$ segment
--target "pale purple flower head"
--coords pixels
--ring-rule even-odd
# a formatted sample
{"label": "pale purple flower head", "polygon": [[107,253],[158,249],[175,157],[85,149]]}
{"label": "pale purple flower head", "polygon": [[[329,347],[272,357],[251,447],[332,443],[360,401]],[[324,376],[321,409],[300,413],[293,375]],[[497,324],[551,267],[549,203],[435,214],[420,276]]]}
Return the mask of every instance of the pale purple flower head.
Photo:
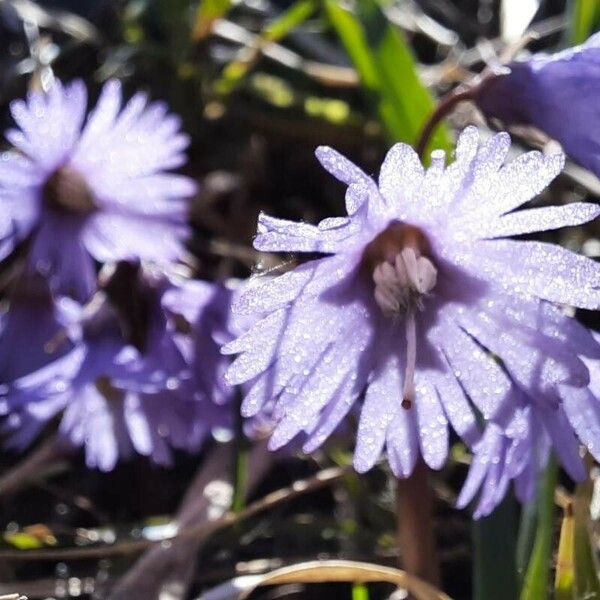
{"label": "pale purple flower head", "polygon": [[196,451],[212,429],[228,423],[229,413],[195,388],[190,363],[180,348],[180,336],[184,335],[163,307],[163,299],[175,285],[160,275],[143,271],[136,264],[120,263],[103,288],[83,310],[81,324],[82,335],[70,352],[39,370],[16,381],[5,390],[3,401],[6,414],[4,425],[11,447],[21,448],[30,443],[50,420],[60,413],[59,438],[68,444],[85,447],[87,466],[110,471],[120,458],[125,458],[136,452],[164,465],[172,460],[172,448]]}
{"label": "pale purple flower head", "polygon": [[[489,515],[503,499],[512,480],[517,498],[523,502],[528,502],[534,499],[540,474],[547,464],[551,449],[559,459],[561,464],[573,480],[582,481],[587,477],[587,472],[579,451],[581,441],[596,460],[600,459],[600,350],[597,333],[592,335],[576,322],[563,317],[567,329],[563,333],[566,342],[588,368],[590,377],[589,385],[579,387],[563,383],[548,387],[546,393],[538,388],[531,396],[515,381],[515,394],[519,404],[507,425],[502,427],[493,422],[488,425],[481,439],[473,448],[473,460],[467,479],[459,497],[458,506],[464,507],[480,493],[474,513],[475,518]],[[555,320],[553,328],[545,314],[546,333],[560,335],[560,318]]]}
{"label": "pale purple flower head", "polygon": [[123,107],[120,82],[113,80],[105,84],[95,107],[86,119],[87,94],[84,82],[76,81],[64,86],[57,81],[47,93],[31,92],[25,100],[16,100],[10,106],[17,128],[6,131],[6,138],[18,151],[0,154],[0,259],[9,254],[21,240],[31,237],[28,260],[29,267],[49,277],[54,290],[84,300],[88,298],[95,285],[94,259],[101,262],[141,259],[163,262],[172,260],[182,253],[181,241],[186,234],[186,198],[195,192],[195,184],[190,178],[166,172],[185,163],[184,151],[189,142],[188,137],[180,132],[180,119],[167,113],[166,104],[158,102],[149,104],[145,93],[136,93]]}
{"label": "pale purple flower head", "polygon": [[551,55],[534,55],[528,60],[512,62],[509,66],[509,73],[494,78],[481,87],[476,99],[477,104],[486,116],[500,119],[506,125],[521,125],[534,126],[560,142],[566,152],[582,165],[600,176],[600,117],[597,100],[600,95],[600,34],[596,34],[582,45]]}
{"label": "pale purple flower head", "polygon": [[[353,465],[360,472],[371,469],[384,449],[395,475],[408,477],[420,455],[431,468],[440,468],[448,457],[449,423],[470,448],[480,439],[479,418],[506,430],[524,401],[512,382],[514,376],[531,397],[544,390],[543,402],[548,411],[562,411],[562,399],[551,391],[561,384],[582,388],[589,383],[588,367],[568,344],[581,331],[575,320],[555,315],[562,328],[555,336],[537,325],[543,301],[597,309],[600,305],[600,264],[550,243],[508,239],[512,236],[584,223],[600,213],[595,205],[578,203],[557,207],[517,209],[543,190],[562,169],[564,156],[530,152],[504,166],[511,139],[503,132],[480,145],[476,128],[467,128],[458,139],[455,162],[446,167],[442,151],[433,152],[431,167],[424,169],[413,149],[403,143],[393,146],[382,165],[378,185],[348,160],[330,148],[318,148],[317,157],[327,170],[347,185],[345,217],[328,218],[316,226],[261,215],[255,247],[262,251],[324,253],[272,281],[255,277],[234,303],[234,312],[253,314],[257,322],[244,334],[224,347],[224,353],[240,353],[226,374],[230,383],[252,382],[242,408],[245,417],[259,414],[273,400],[273,416],[277,423],[269,444],[279,449],[300,433],[307,435],[304,451],[315,450],[355,406],[360,413]],[[575,440],[572,421],[565,432]]]}

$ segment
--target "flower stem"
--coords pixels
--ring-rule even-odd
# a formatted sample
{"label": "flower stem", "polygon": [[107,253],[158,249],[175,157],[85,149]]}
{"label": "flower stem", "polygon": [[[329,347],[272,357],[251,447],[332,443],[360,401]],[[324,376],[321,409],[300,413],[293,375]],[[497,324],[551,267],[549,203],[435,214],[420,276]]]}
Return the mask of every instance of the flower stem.
{"label": "flower stem", "polygon": [[458,104],[464,101],[476,101],[477,97],[486,87],[493,80],[505,74],[504,71],[485,70],[471,82],[454,89],[442,97],[436,108],[427,121],[424,126],[415,148],[420,157],[424,159],[424,154],[432,135],[439,123],[453,111]]}
{"label": "flower stem", "polygon": [[413,472],[408,478],[398,480],[397,484],[396,507],[398,529],[397,533],[398,545],[403,568],[410,574],[417,576],[430,583],[438,586],[440,577],[433,526],[433,500],[428,478],[428,469],[423,462],[419,460]]}
{"label": "flower stem", "polygon": [[453,111],[457,104],[466,100],[471,100],[474,96],[474,88],[468,88],[460,90],[456,89],[451,91],[443,97],[425,124],[415,148],[419,156],[423,158],[426,149],[430,139],[435,129],[441,121]]}
{"label": "flower stem", "polygon": [[518,591],[515,564],[518,507],[513,496],[509,493],[502,502],[489,516],[473,521],[471,526],[473,549],[473,600],[504,600],[508,598],[518,598]]}
{"label": "flower stem", "polygon": [[551,456],[542,477],[541,483],[539,487],[537,500],[538,512],[537,527],[533,549],[521,592],[520,600],[535,600],[548,597],[550,571],[552,563],[552,548],[554,532],[554,518],[555,510],[554,495],[557,482],[558,466],[555,457]]}

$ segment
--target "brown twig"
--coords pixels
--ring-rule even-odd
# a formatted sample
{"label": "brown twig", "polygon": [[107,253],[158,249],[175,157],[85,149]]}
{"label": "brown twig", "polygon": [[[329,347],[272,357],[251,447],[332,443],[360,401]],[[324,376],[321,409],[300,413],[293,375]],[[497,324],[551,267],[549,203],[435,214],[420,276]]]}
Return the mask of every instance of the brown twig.
{"label": "brown twig", "polygon": [[[110,600],[132,600],[136,598],[159,598],[167,592],[172,599],[186,597],[187,591],[192,580],[197,554],[204,540],[202,535],[178,544],[156,546],[149,549],[122,578],[111,591],[109,596]],[[206,493],[207,488],[212,482],[226,480],[230,484],[233,474],[224,467],[232,462],[233,445],[220,444],[214,448],[205,459],[184,497],[177,514],[178,529],[182,531],[210,521],[210,512],[214,507]],[[251,493],[273,465],[275,455],[268,451],[266,440],[253,445],[249,452],[247,492]]]}
{"label": "brown twig", "polygon": [[393,568],[370,563],[364,563],[355,561],[338,559],[313,561],[287,566],[266,574],[235,595],[240,600],[247,600],[256,588],[266,585],[277,585],[297,583],[368,582],[389,582],[407,590],[419,600],[451,600],[449,596],[409,573]]}
{"label": "brown twig", "polygon": [[0,478],[0,496],[5,496],[9,494],[17,492],[25,486],[33,482],[53,467],[59,462],[68,456],[69,450],[65,446],[61,445],[57,437],[54,436],[48,439]]}
{"label": "brown twig", "polygon": [[74,548],[39,550],[15,551],[10,550],[0,551],[0,560],[51,560],[77,560],[119,555],[140,552],[155,545],[169,542],[174,543],[193,538],[207,536],[230,525],[257,515],[278,505],[327,486],[345,475],[350,471],[350,467],[342,468],[335,467],[323,470],[314,476],[306,479],[297,481],[288,487],[277,490],[252,503],[237,513],[228,512],[220,518],[184,530],[174,535],[158,540],[135,540],[89,548]]}

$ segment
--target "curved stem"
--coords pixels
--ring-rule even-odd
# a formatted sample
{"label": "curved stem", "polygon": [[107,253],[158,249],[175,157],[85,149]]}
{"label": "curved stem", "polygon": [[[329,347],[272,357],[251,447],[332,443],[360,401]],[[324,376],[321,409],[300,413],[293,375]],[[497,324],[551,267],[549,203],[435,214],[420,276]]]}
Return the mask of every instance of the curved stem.
{"label": "curved stem", "polygon": [[459,103],[470,100],[475,101],[478,95],[493,81],[498,78],[507,75],[506,71],[490,70],[483,71],[473,82],[461,87],[456,88],[447,94],[442,98],[422,129],[421,134],[415,148],[420,157],[422,158],[432,135],[435,129],[445,117],[449,115]]}
{"label": "curved stem", "polygon": [[473,99],[476,93],[476,88],[475,88],[464,89],[460,91],[456,90],[452,91],[442,98],[434,111],[431,115],[423,128],[415,149],[422,159],[430,139],[435,129],[444,118],[449,115],[460,102]]}

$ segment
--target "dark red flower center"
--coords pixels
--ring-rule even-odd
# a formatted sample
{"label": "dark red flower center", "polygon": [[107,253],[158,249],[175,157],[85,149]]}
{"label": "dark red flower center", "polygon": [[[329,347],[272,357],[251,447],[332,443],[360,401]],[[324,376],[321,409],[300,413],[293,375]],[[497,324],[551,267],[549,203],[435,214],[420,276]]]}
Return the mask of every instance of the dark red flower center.
{"label": "dark red flower center", "polygon": [[123,392],[118,389],[114,387],[109,377],[104,375],[98,377],[95,381],[95,386],[97,390],[107,401],[111,402],[115,402],[119,401],[123,399]]}
{"label": "dark red flower center", "polygon": [[43,185],[42,192],[43,199],[48,209],[56,211],[74,213],[82,215],[88,214],[94,211],[97,207],[94,195],[84,178],[77,170],[68,165],[63,165],[54,171]]}
{"label": "dark red flower center", "polygon": [[416,227],[395,221],[373,239],[366,247],[361,262],[362,271],[372,279],[375,285],[374,294],[376,302],[385,315],[396,318],[405,315],[422,306],[422,298],[434,289],[437,279],[437,269],[432,261],[429,242],[423,231]]}

